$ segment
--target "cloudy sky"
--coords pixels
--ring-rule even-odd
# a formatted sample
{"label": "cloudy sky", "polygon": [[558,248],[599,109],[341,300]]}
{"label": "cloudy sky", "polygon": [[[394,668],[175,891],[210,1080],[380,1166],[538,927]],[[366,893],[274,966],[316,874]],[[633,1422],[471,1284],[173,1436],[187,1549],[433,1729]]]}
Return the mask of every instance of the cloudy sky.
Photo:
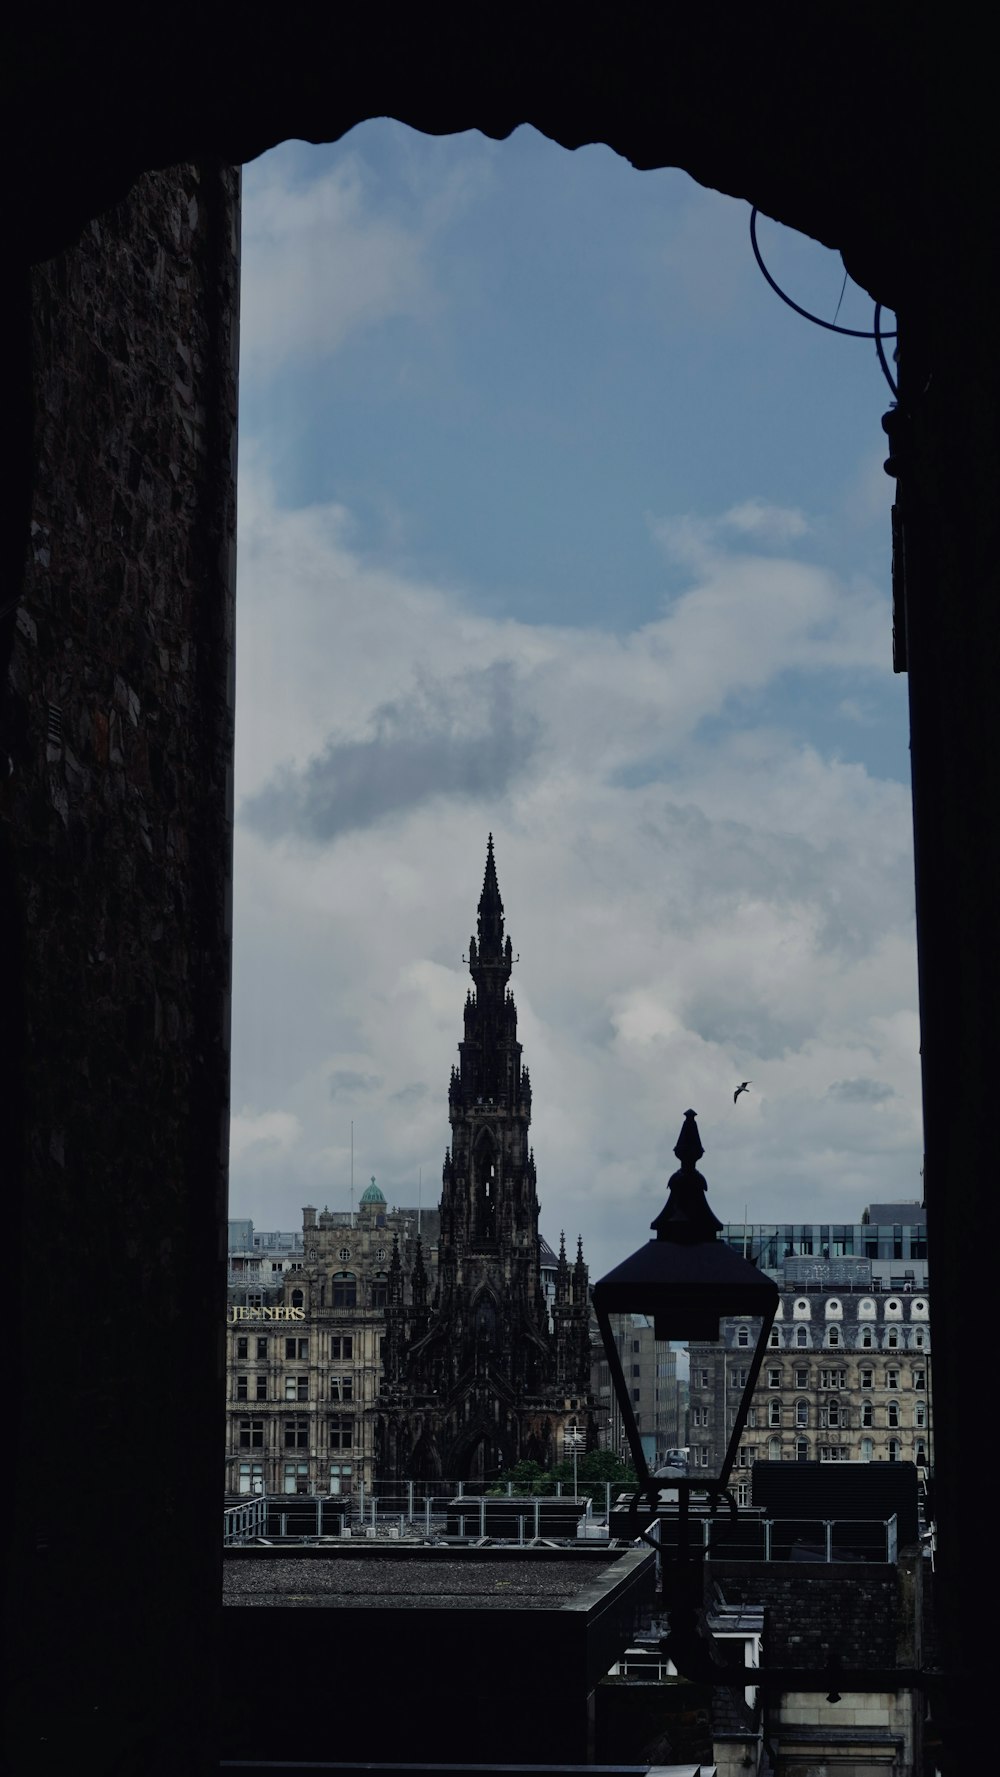
{"label": "cloudy sky", "polygon": [[[582,1233],[595,1276],[640,1243],[660,1206],[684,1109],[698,1110],[712,1205],[724,1219],[856,1221],[868,1201],[920,1197],[921,1144],[905,682],[891,674],[889,501],[880,418],[889,398],[871,347],[809,327],[769,292],[751,258],[747,209],[672,172],[638,174],[603,148],[568,154],[526,129],[504,144],[470,135],[437,141],[382,122],[328,149],[289,144],[246,169],[242,343],[232,1210],[263,1227],[300,1227],[302,1205],[349,1207],[351,1122],[358,1191],[373,1173],[393,1203],[436,1202],[448,1130],[445,1089],[461,1031],[468,950],[490,829],[517,964],[514,986],[534,1093],[533,1132],[545,1233]],[[795,298],[831,318],[842,291],[839,259],[762,219],[761,246]],[[839,319],[869,326],[871,304],[849,285]]]}

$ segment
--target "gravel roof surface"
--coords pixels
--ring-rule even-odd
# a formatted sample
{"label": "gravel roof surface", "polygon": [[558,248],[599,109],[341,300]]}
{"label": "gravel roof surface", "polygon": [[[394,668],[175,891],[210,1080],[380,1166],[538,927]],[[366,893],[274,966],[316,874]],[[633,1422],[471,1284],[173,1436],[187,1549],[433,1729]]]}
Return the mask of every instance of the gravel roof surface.
{"label": "gravel roof surface", "polygon": [[479,1608],[518,1610],[557,1607],[593,1584],[613,1563],[591,1563],[494,1561],[480,1564],[449,1560],[395,1562],[375,1557],[371,1560],[315,1558],[224,1561],[224,1604],[230,1606],[329,1606],[341,1608],[460,1608],[469,1604]]}

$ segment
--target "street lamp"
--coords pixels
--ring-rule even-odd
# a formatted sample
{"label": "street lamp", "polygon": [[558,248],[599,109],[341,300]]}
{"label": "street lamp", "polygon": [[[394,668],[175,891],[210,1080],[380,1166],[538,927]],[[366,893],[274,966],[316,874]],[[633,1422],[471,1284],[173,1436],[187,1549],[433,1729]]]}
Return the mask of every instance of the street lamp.
{"label": "street lamp", "polygon": [[564,1435],[564,1442],[570,1440],[573,1456],[573,1496],[575,1500],[578,1496],[577,1476],[578,1450],[584,1436],[582,1429],[577,1425],[573,1424],[566,1428]]}
{"label": "street lamp", "polygon": [[[670,1632],[661,1646],[682,1677],[715,1685],[747,1683],[746,1670],[717,1665],[699,1628],[702,1598],[700,1554],[690,1539],[690,1495],[707,1491],[713,1508],[724,1497],[734,1518],[737,1507],[727,1486],[780,1297],[776,1283],[717,1237],[722,1225],[708,1206],[705,1180],[695,1167],[703,1152],[694,1112],[688,1110],[674,1152],[681,1166],[669,1180],[667,1204],[651,1225],[656,1236],[593,1286],[593,1300],[613,1385],[640,1484],[631,1512],[646,1519],[642,1537],[658,1548],[649,1526],[657,1518],[662,1481],[650,1477],[609,1317],[613,1313],[650,1315],[656,1340],[717,1340],[722,1316],[759,1315],[762,1325],[719,1476],[696,1481],[670,1477],[678,1498],[678,1541],[670,1557],[661,1551],[663,1602],[669,1611]],[[847,1692],[896,1691],[917,1686],[935,1692],[941,1676],[924,1669],[902,1666],[884,1669],[848,1667],[834,1647],[825,1673],[806,1668],[752,1668],[752,1684],[772,1693],[787,1690],[825,1691],[831,1703]]]}
{"label": "street lamp", "polygon": [[[705,1666],[713,1664],[697,1628],[701,1592],[700,1567],[690,1543],[690,1500],[692,1492],[708,1492],[713,1508],[723,1497],[736,1514],[728,1483],[779,1301],[777,1284],[717,1237],[722,1225],[708,1206],[705,1180],[696,1168],[703,1151],[694,1111],[688,1109],[674,1152],[681,1165],[669,1180],[667,1203],[651,1225],[653,1237],[593,1287],[593,1303],[624,1427],[640,1487],[632,1506],[634,1515],[649,1507],[644,1537],[658,1511],[661,1484],[650,1477],[609,1315],[642,1314],[652,1318],[656,1341],[718,1340],[722,1316],[747,1315],[760,1319],[760,1330],[721,1469],[715,1477],[670,1479],[678,1497],[678,1544],[671,1577],[668,1651],[678,1670],[688,1676],[703,1676]],[[665,1594],[668,1580],[666,1560],[662,1569]]]}

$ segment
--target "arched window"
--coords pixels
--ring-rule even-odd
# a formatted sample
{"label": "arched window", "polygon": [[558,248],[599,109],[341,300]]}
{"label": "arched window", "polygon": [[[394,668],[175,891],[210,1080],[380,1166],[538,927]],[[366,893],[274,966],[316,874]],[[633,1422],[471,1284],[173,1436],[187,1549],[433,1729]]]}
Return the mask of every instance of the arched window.
{"label": "arched window", "polygon": [[899,1345],[899,1333],[897,1328],[892,1327],[888,1330],[886,1343],[888,1348],[897,1349]]}
{"label": "arched window", "polygon": [[840,1404],[837,1400],[833,1399],[829,1401],[826,1409],[828,1426],[832,1428],[839,1428],[841,1421],[841,1411]]}
{"label": "arched window", "polygon": [[304,1292],[300,1289],[294,1289],[291,1295],[291,1307],[302,1307],[304,1304]]}
{"label": "arched window", "polygon": [[890,1428],[898,1428],[900,1424],[900,1416],[899,1403],[894,1401],[888,1404],[887,1413],[887,1423]]}
{"label": "arched window", "polygon": [[827,1338],[827,1345],[832,1348],[841,1345],[841,1334],[838,1326],[831,1326],[828,1331]]}
{"label": "arched window", "polygon": [[807,1461],[809,1457],[809,1444],[808,1439],[801,1437],[796,1440],[796,1461]]}
{"label": "arched window", "polygon": [[781,1404],[779,1400],[775,1399],[768,1402],[768,1425],[772,1427],[779,1427],[781,1424]]}
{"label": "arched window", "polygon": [[924,1349],[925,1345],[925,1332],[921,1327],[914,1332],[913,1339],[914,1346],[918,1349]]}
{"label": "arched window", "polygon": [[332,1308],[337,1309],[355,1308],[357,1304],[357,1282],[356,1275],[351,1272],[338,1272],[331,1277],[332,1294]]}
{"label": "arched window", "polygon": [[926,1445],[923,1439],[919,1439],[915,1441],[914,1452],[914,1460],[918,1466],[926,1466]]}
{"label": "arched window", "polygon": [[923,1428],[926,1426],[927,1418],[926,1404],[923,1402],[917,1402],[915,1409],[914,1422],[916,1427]]}
{"label": "arched window", "polygon": [[801,1400],[796,1403],[795,1412],[795,1422],[797,1427],[807,1427],[809,1423],[809,1404],[806,1400]]}
{"label": "arched window", "polygon": [[775,1326],[771,1331],[769,1338],[769,1344],[771,1348],[776,1348],[780,1347],[780,1332]]}
{"label": "arched window", "polygon": [[900,1461],[900,1442],[896,1439],[890,1439],[888,1445],[888,1460],[893,1463]]}
{"label": "arched window", "polygon": [[737,1337],[737,1345],[741,1347],[748,1347],[750,1343],[750,1335],[749,1328],[745,1325],[741,1325],[738,1330]]}
{"label": "arched window", "polygon": [[871,1349],[874,1343],[873,1336],[873,1331],[869,1326],[862,1329],[860,1342],[862,1349]]}
{"label": "arched window", "polygon": [[768,1459],[772,1461],[779,1461],[781,1458],[781,1439],[773,1437],[768,1441]]}
{"label": "arched window", "polygon": [[807,1329],[803,1326],[799,1326],[796,1331],[796,1346],[802,1348],[807,1347],[809,1342]]}
{"label": "arched window", "polygon": [[863,1428],[869,1428],[873,1427],[874,1421],[874,1414],[873,1403],[869,1400],[864,1400],[861,1406],[861,1424]]}

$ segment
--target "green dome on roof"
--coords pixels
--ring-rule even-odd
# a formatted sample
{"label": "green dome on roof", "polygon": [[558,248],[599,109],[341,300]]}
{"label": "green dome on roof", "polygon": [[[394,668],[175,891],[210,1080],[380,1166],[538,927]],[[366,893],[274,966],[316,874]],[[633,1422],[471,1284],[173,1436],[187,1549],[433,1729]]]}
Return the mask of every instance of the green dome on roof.
{"label": "green dome on roof", "polygon": [[387,1202],[384,1194],[377,1185],[373,1176],[371,1182],[362,1195],[360,1201],[361,1205],[383,1205]]}

